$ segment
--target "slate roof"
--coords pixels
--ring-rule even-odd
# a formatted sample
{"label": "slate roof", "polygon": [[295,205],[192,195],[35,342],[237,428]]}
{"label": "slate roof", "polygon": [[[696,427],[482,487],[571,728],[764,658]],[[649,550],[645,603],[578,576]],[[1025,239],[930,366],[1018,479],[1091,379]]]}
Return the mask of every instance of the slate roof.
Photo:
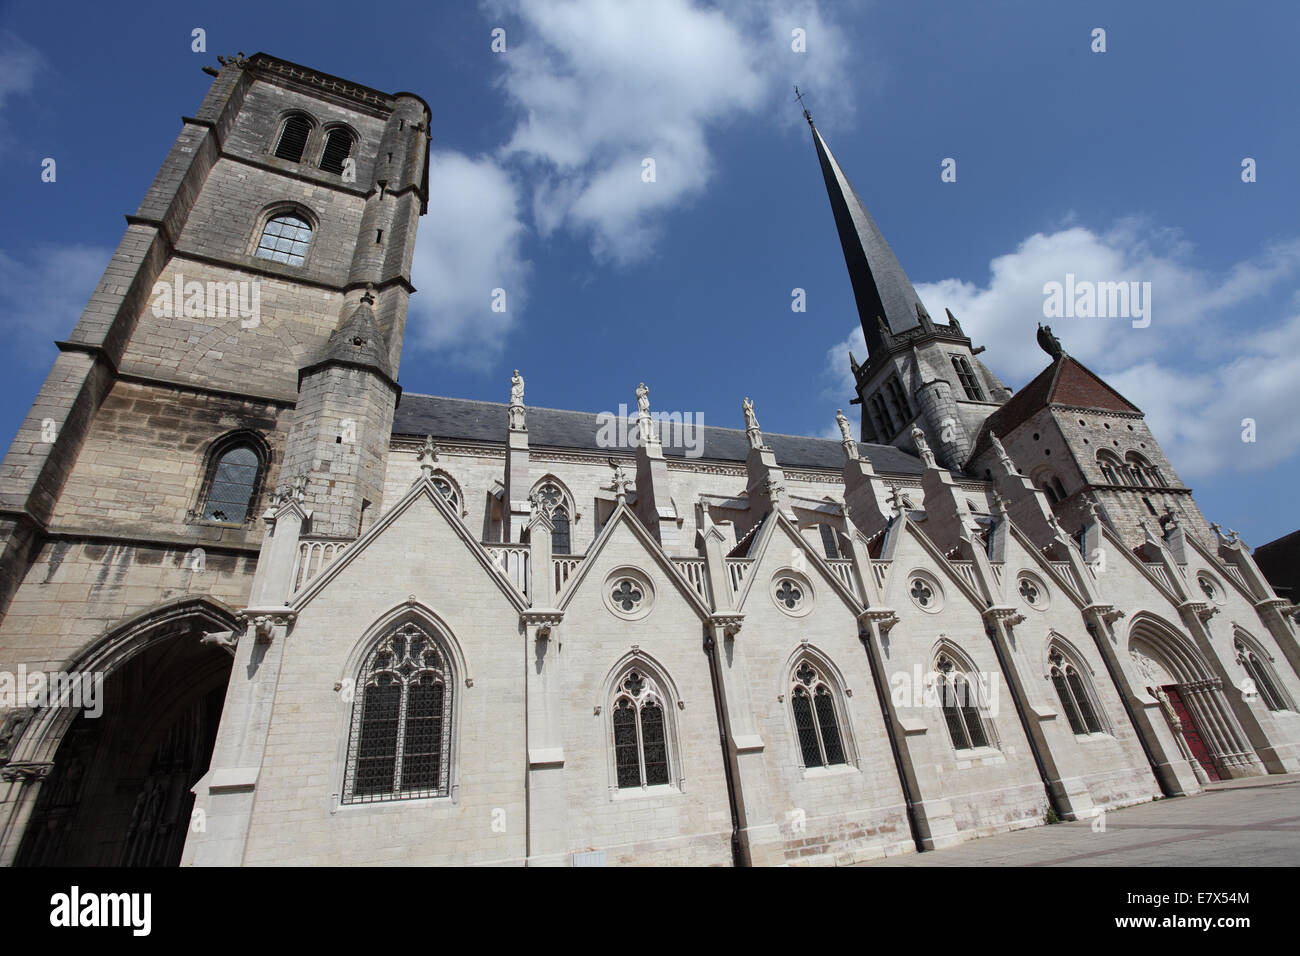
{"label": "slate roof", "polygon": [[837,230],[841,243],[869,353],[874,355],[884,347],[877,317],[882,318],[892,332],[899,332],[919,325],[916,309],[921,300],[882,233],[842,170],[810,118],[809,122],[828,193]]}
{"label": "slate roof", "polygon": [[[395,413],[392,431],[395,436],[488,442],[504,445],[507,439],[507,405],[502,403],[423,395],[404,392]],[[596,413],[529,407],[527,413],[530,446],[610,454],[615,450],[599,448],[596,438],[601,426]],[[781,467],[825,469],[840,472],[845,458],[840,441],[763,432]],[[750,449],[744,430],[705,426],[702,459],[731,462],[744,462]],[[878,472],[902,475],[921,475],[925,468],[916,456],[892,446],[859,442],[859,451],[869,458]],[[664,444],[665,457],[686,458],[683,446]]]}

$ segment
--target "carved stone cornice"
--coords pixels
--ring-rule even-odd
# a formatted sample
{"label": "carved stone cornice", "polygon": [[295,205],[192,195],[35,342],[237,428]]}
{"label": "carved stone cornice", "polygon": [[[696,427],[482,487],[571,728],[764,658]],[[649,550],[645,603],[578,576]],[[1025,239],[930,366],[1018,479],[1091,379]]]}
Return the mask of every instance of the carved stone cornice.
{"label": "carved stone cornice", "polygon": [[885,635],[902,620],[894,609],[879,607],[864,609],[858,616],[858,622],[863,623],[875,623],[879,628],[881,634]]}
{"label": "carved stone cornice", "polygon": [[1124,617],[1125,613],[1110,604],[1098,603],[1086,605],[1082,610],[1086,613],[1093,613],[1106,623],[1111,624]]}
{"label": "carved stone cornice", "polygon": [[1014,626],[1027,621],[1026,617],[1014,606],[1006,606],[994,605],[982,611],[982,617],[986,624],[993,624],[997,622],[1002,622],[1009,626]]}
{"label": "carved stone cornice", "polygon": [[1204,601],[1187,601],[1178,607],[1180,612],[1187,611],[1195,614],[1196,617],[1203,622],[1207,622],[1210,618],[1219,613],[1220,609],[1216,606]]}
{"label": "carved stone cornice", "polygon": [[709,626],[716,628],[721,628],[727,637],[734,637],[741,629],[745,614],[737,612],[722,612],[711,615],[708,619]]}
{"label": "carved stone cornice", "polygon": [[526,628],[535,627],[539,638],[548,639],[552,629],[562,623],[564,612],[558,609],[550,608],[530,608],[520,612],[521,621]]}
{"label": "carved stone cornice", "polygon": [[257,643],[270,643],[273,637],[275,627],[286,627],[296,621],[297,611],[284,607],[260,608],[249,607],[236,614],[236,620],[243,625],[252,627]]}
{"label": "carved stone cornice", "polygon": [[15,761],[7,764],[0,770],[0,778],[6,782],[13,782],[30,783],[40,781],[46,778],[53,768],[54,764],[48,761]]}
{"label": "carved stone cornice", "polygon": [[1274,611],[1283,617],[1290,617],[1300,623],[1300,605],[1293,604],[1285,598],[1275,597],[1265,599],[1255,603],[1256,611],[1262,615],[1268,611]]}

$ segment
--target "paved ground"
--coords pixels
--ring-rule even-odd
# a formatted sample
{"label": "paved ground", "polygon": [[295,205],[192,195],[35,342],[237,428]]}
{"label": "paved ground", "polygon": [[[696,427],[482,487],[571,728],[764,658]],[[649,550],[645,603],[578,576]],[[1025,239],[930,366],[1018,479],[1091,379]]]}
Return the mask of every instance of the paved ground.
{"label": "paved ground", "polygon": [[1198,796],[1167,799],[1106,813],[1103,832],[1094,831],[1092,822],[1063,823],[996,835],[942,850],[872,861],[864,866],[1269,866],[1300,866],[1300,773],[1217,783]]}

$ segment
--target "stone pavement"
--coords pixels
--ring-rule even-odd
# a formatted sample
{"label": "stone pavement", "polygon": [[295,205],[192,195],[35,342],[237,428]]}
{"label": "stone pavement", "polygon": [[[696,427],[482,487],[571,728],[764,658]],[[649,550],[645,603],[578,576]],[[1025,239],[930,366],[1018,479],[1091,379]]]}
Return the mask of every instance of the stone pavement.
{"label": "stone pavement", "polygon": [[1072,822],[1003,833],[942,850],[872,861],[863,866],[1177,866],[1300,866],[1300,773],[1250,778],[1210,785],[1201,795],[1161,800],[1108,812],[1104,818],[1104,831],[1094,831],[1094,821]]}

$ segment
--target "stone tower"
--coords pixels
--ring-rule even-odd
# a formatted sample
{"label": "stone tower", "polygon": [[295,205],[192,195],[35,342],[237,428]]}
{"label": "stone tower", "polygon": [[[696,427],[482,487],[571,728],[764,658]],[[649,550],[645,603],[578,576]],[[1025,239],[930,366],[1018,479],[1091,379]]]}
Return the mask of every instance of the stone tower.
{"label": "stone tower", "polygon": [[970,459],[974,439],[984,421],[1011,393],[975,356],[983,349],[974,347],[950,312],[944,325],[934,323],[894,254],[806,111],[853,289],[869,355],[861,366],[850,356],[858,397],[853,403],[862,405],[861,439],[912,450],[911,428],[915,424],[922,428],[940,463],[953,470],[962,470]]}
{"label": "stone tower", "polygon": [[[52,533],[72,556],[83,542],[118,536],[136,542],[120,573],[126,581],[133,562],[175,567],[190,550],[201,549],[206,569],[234,575],[232,604],[241,599],[263,532],[259,519],[269,495],[298,482],[319,533],[357,534],[364,508],[379,507],[407,306],[416,227],[427,203],[429,109],[417,95],[384,93],[263,54],[224,59],[199,110],[183,127],[123,237],[0,469],[0,613],[14,598]],[[240,466],[256,471],[256,488],[232,507],[209,508],[221,451],[236,444],[247,450]],[[68,612],[99,618],[92,607]]]}
{"label": "stone tower", "polygon": [[1130,547],[1141,547],[1147,536],[1144,524],[1156,535],[1177,525],[1197,536],[1205,547],[1215,548],[1217,540],[1192,497],[1192,490],[1181,481],[1147,424],[1141,411],[1066,351],[1049,328],[1039,328],[1038,342],[1053,362],[985,421],[976,439],[969,469],[976,477],[998,476],[1001,446],[1018,471],[1042,491],[1064,529],[1074,534],[1087,522],[1089,502],[1096,502],[1103,517]]}

